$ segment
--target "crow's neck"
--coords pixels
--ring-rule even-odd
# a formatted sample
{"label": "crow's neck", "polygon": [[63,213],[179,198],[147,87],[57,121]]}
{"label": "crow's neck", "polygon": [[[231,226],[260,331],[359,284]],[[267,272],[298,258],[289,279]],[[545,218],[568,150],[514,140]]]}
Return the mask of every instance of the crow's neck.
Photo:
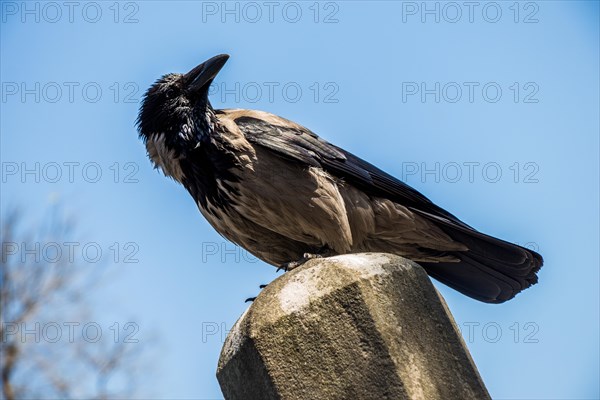
{"label": "crow's neck", "polygon": [[185,157],[179,160],[183,176],[181,181],[200,207],[210,212],[208,205],[218,208],[224,208],[233,203],[233,196],[236,192],[229,184],[239,180],[241,164],[236,149],[228,139],[229,133],[225,127],[220,123],[214,110],[209,106],[203,118],[198,119],[201,129],[199,146],[188,152]]}
{"label": "crow's neck", "polygon": [[196,139],[201,142],[205,141],[216,133],[216,129],[218,124],[218,120],[215,114],[214,110],[208,102],[205,107],[200,108],[194,115],[194,126],[196,133],[197,131]]}

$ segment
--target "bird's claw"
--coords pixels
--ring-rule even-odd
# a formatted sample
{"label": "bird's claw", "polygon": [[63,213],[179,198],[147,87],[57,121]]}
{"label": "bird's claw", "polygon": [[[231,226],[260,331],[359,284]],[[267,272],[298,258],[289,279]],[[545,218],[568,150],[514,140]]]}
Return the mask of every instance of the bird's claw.
{"label": "bird's claw", "polygon": [[[281,265],[277,268],[276,273],[283,269],[286,272],[294,269],[302,265],[308,261],[308,260],[318,258],[322,258],[323,256],[319,254],[304,253],[301,259],[296,261],[292,261],[285,263]],[[250,297],[245,300],[245,303],[249,302],[253,302],[257,297]],[[264,284],[259,286],[260,289],[263,289],[268,285]]]}
{"label": "bird's claw", "polygon": [[[257,297],[251,297],[249,298],[248,298],[244,301],[245,303],[249,302],[253,302]],[[267,284],[263,284],[259,285],[260,290],[261,289],[265,289],[263,288],[267,287]]]}
{"label": "bird's claw", "polygon": [[278,272],[283,269],[286,272],[294,269],[302,265],[308,261],[308,260],[318,258],[322,258],[321,254],[304,253],[302,258],[300,260],[292,261],[283,264],[279,266],[276,272]]}

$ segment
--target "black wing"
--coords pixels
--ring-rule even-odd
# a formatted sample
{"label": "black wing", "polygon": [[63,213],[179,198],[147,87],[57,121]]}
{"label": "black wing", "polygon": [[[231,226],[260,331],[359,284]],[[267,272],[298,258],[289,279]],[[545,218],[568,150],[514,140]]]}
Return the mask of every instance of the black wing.
{"label": "black wing", "polygon": [[430,275],[469,296],[485,302],[500,303],[512,298],[519,292],[537,282],[536,272],[540,269],[543,263],[542,257],[533,251],[479,232],[461,221],[455,216],[434,204],[421,193],[369,163],[350,153],[325,141],[309,130],[283,118],[277,119],[277,123],[249,116],[239,116],[234,120],[249,142],[270,149],[282,157],[303,163],[309,166],[321,167],[334,176],[341,178],[369,195],[386,198],[403,205],[434,223],[453,239],[466,245],[470,251],[455,253],[461,263],[421,263]]}
{"label": "black wing", "polygon": [[370,195],[386,198],[408,207],[441,217],[453,223],[466,228],[472,229],[453,215],[433,203],[421,193],[399,180],[360,158],[338,147],[327,142],[308,129],[297,125],[290,122],[290,126],[276,125],[254,117],[243,116],[234,120],[251,143],[260,145],[274,151],[282,157],[299,161],[308,165],[320,167],[335,176],[341,178]]}

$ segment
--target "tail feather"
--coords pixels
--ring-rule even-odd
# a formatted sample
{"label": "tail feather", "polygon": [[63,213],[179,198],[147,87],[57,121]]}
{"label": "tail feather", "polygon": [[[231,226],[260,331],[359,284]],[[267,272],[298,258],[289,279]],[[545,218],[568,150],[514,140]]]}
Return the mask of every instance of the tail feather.
{"label": "tail feather", "polygon": [[489,303],[501,303],[513,298],[518,293],[536,283],[538,279],[536,274],[544,263],[540,254],[525,248],[490,236],[474,230],[466,225],[458,225],[447,219],[420,212],[426,217],[437,222],[439,227],[453,239],[466,245],[469,250],[465,252],[457,252],[453,253],[461,262],[421,263],[432,277],[470,297]]}

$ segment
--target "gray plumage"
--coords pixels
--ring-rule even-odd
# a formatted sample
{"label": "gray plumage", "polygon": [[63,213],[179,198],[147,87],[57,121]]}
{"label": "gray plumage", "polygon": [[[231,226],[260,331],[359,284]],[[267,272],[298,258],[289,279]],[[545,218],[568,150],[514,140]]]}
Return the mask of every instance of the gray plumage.
{"label": "gray plumage", "polygon": [[169,74],[157,81],[147,92],[138,117],[138,127],[150,158],[164,173],[182,184],[194,198],[202,214],[221,235],[246,249],[259,258],[275,266],[302,259],[305,253],[327,255],[372,251],[394,253],[420,263],[430,275],[469,296],[485,302],[498,303],[508,300],[537,281],[536,273],[543,263],[541,256],[535,252],[476,231],[407,185],[352,154],[325,141],[303,126],[269,113],[251,110],[214,110],[207,99],[208,87],[228,57],[223,55],[212,58],[186,74]]}

